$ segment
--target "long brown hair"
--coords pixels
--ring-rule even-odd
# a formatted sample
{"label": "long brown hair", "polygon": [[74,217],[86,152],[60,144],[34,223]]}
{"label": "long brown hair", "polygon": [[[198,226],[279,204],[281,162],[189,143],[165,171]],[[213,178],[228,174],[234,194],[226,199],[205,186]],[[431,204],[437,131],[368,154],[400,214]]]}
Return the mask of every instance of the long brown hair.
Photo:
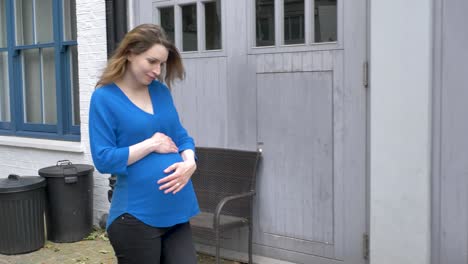
{"label": "long brown hair", "polygon": [[[163,45],[168,51],[168,57],[165,68],[164,81],[170,87],[175,79],[182,79],[185,77],[185,73],[180,54],[174,44],[169,41],[164,31],[160,26],[153,24],[141,24],[130,31],[126,34],[113,54],[95,87],[100,87],[104,85],[109,84],[118,80],[123,77],[127,69],[127,61],[128,55],[133,54],[138,55],[148,50],[156,44]],[[158,78],[162,81],[162,74]]]}

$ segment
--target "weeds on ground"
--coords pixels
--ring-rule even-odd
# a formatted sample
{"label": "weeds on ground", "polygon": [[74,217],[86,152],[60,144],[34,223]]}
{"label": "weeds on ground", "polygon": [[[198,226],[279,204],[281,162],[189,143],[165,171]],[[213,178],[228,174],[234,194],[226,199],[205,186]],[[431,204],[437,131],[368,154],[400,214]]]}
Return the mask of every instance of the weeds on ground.
{"label": "weeds on ground", "polygon": [[93,226],[93,231],[86,237],[82,240],[95,240],[100,239],[104,241],[109,241],[107,234],[105,230],[95,226]]}

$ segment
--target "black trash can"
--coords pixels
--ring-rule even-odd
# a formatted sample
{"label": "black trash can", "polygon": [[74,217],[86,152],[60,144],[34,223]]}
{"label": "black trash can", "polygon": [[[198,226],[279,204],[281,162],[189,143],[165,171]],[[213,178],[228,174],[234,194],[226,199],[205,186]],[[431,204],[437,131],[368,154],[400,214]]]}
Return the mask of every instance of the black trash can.
{"label": "black trash can", "polygon": [[47,179],[46,195],[47,199],[46,217],[48,240],[59,243],[79,241],[85,237],[92,231],[93,217],[93,176],[94,166],[83,164],[73,164],[69,161],[60,161],[54,166],[47,167],[39,170],[39,175]]}
{"label": "black trash can", "polygon": [[17,175],[9,175],[8,178],[0,179],[0,253],[8,255],[25,253],[34,251],[43,247],[45,242],[44,213],[45,211],[45,190],[46,182],[43,178],[36,176],[21,177]]}

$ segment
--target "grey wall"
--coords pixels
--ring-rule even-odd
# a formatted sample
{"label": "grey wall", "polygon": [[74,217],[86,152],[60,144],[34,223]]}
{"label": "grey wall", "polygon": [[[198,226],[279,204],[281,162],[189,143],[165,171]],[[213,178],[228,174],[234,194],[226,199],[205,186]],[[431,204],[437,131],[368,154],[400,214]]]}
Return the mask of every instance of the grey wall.
{"label": "grey wall", "polygon": [[177,85],[173,91],[173,93],[178,110],[181,114],[181,121],[187,128],[195,139],[198,146],[207,146],[222,147],[226,146],[228,132],[227,126],[229,121],[227,117],[227,110],[228,99],[226,95],[226,83],[227,61],[226,57],[215,57],[211,58],[185,58],[184,62],[186,69],[186,76],[185,80]]}
{"label": "grey wall", "polygon": [[370,64],[371,68],[370,77],[370,241],[370,264],[426,264],[430,262],[430,118],[431,73],[432,29],[432,1],[416,1],[396,0],[394,1],[372,1],[370,12]]}
{"label": "grey wall", "polygon": [[466,121],[468,101],[468,31],[465,27],[468,23],[468,2],[464,0],[435,0],[434,71],[434,90],[433,103],[434,107],[433,138],[433,223],[432,264],[468,263],[468,141],[466,137],[468,133],[468,122]]}

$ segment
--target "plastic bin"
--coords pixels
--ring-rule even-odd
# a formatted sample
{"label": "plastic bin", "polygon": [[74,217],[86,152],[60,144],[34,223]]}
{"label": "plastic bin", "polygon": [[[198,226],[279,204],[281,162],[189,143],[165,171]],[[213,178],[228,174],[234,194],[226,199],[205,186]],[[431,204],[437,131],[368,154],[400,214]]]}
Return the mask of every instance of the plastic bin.
{"label": "plastic bin", "polygon": [[21,177],[13,174],[6,178],[0,179],[0,253],[7,255],[17,254],[31,252],[43,248],[45,241],[44,212],[45,208],[45,190],[46,182],[43,178],[36,176]]}
{"label": "plastic bin", "polygon": [[47,234],[50,241],[61,243],[68,242],[75,242],[81,240],[85,237],[92,231],[93,217],[93,176],[94,166],[83,164],[73,164],[69,161],[58,161],[56,165],[40,169],[38,174],[47,179],[46,195],[47,199],[46,217],[47,221]]}

